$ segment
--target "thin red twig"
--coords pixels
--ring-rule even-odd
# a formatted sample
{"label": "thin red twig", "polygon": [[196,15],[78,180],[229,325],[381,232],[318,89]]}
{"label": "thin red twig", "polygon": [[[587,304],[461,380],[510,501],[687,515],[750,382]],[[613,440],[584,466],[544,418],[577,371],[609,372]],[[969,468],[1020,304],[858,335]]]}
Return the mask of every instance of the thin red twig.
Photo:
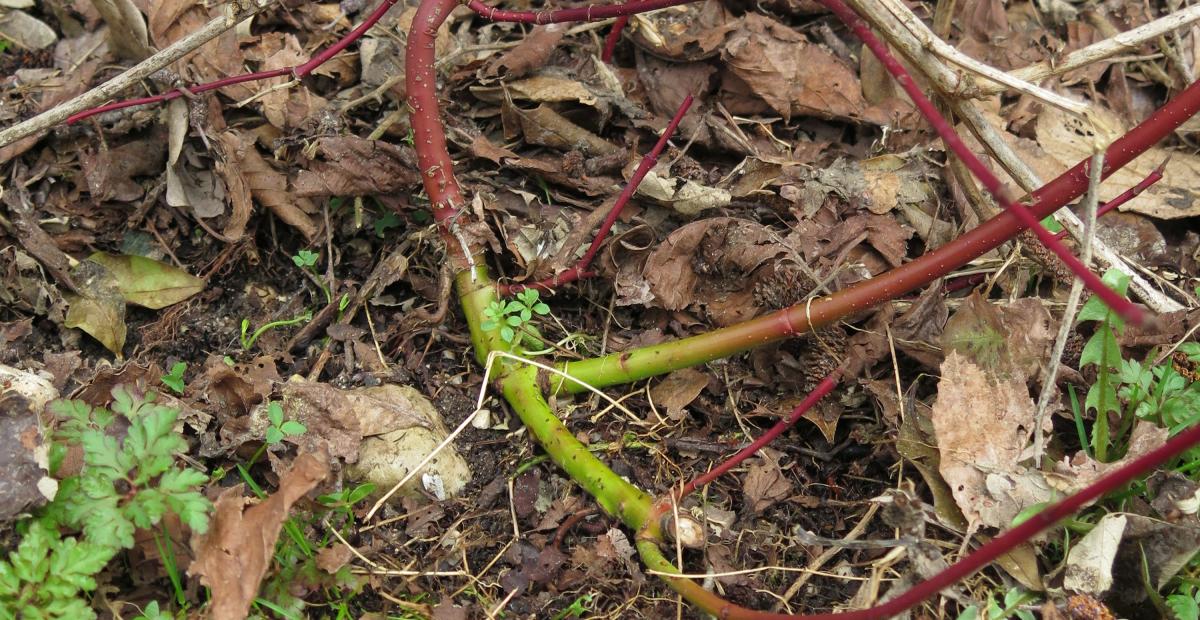
{"label": "thin red twig", "polygon": [[611,5],[590,5],[578,8],[536,11],[515,11],[503,10],[488,6],[480,0],[469,0],[466,6],[489,21],[537,24],[572,22],[583,22],[631,15],[694,2],[698,0],[643,0]]}
{"label": "thin red twig", "polygon": [[594,275],[588,269],[612,227],[646,175],[655,165],[693,101],[693,96],[689,94],[681,104],[654,146],[644,157],[605,217],[588,249],[576,265],[555,275],[535,282],[515,284],[502,284],[498,287],[501,294],[508,295],[532,287],[548,291],[570,282]]}
{"label": "thin red twig", "polygon": [[[1098,218],[1116,209],[1140,194],[1163,178],[1165,167],[1169,160],[1164,161],[1140,182],[1098,208],[1096,216]],[[1055,235],[1056,239],[1061,240],[1066,238],[1069,233],[1064,229]]]}
{"label": "thin red twig", "polygon": [[687,483],[680,489],[677,499],[681,499],[726,473],[757,452],[795,424],[810,409],[822,398],[830,393],[839,384],[841,372],[839,368],[823,379],[817,386],[787,417],[780,420],[770,429],[736,454],[704,474]]}
{"label": "thin red twig", "polygon": [[629,15],[623,15],[617,18],[606,37],[605,44],[602,52],[601,59],[603,62],[611,64],[612,58],[614,54],[616,45],[619,41],[622,32],[629,20]]}
{"label": "thin red twig", "polygon": [[1024,227],[1031,229],[1043,244],[1064,262],[1077,277],[1109,307],[1131,323],[1140,324],[1145,316],[1140,308],[1109,288],[1044,227],[1027,208],[1011,198],[1001,182],[970,150],[933,104],[923,93],[906,70],[855,12],[841,0],[818,0],[849,27],[874,54],[901,86],[944,142],[1005,209],[1014,214]]}
{"label": "thin red twig", "polygon": [[317,68],[342,51],[361,36],[387,13],[398,0],[385,0],[357,27],[337,42],[321,51],[304,63],[295,66],[228,77],[182,89],[178,88],[168,92],[157,95],[115,102],[84,110],[68,117],[66,123],[71,124],[95,115],[115,110],[168,101],[190,94],[198,94],[232,85],[290,75],[294,79],[298,79],[309,74]]}

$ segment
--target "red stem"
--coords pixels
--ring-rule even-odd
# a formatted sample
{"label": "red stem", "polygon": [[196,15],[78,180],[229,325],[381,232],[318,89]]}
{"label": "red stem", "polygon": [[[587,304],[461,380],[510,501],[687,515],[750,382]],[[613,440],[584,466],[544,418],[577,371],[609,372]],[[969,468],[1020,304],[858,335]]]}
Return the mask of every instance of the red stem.
{"label": "red stem", "polygon": [[[1128,189],[1124,192],[1098,208],[1096,216],[1098,218],[1116,209],[1130,200],[1134,198],[1163,178],[1163,172],[1169,159],[1161,164],[1145,178],[1133,187]],[[1055,235],[1056,239],[1061,240],[1065,238],[1069,233],[1065,230],[1059,232]]]}
{"label": "red stem", "polygon": [[469,0],[466,6],[489,21],[537,24],[572,22],[583,22],[631,15],[694,2],[698,0],[643,0],[613,5],[590,5],[578,8],[538,11],[516,11],[502,10],[488,6],[480,0]]}
{"label": "red stem", "polygon": [[619,41],[621,33],[626,26],[629,20],[629,15],[622,15],[617,18],[606,37],[605,43],[601,57],[601,60],[606,63],[611,64],[616,45]]}
{"label": "red stem", "polygon": [[305,76],[343,50],[360,37],[380,19],[398,0],[384,0],[360,25],[334,44],[326,48],[306,62],[295,66],[228,77],[182,89],[176,89],[158,95],[110,103],[76,113],[67,118],[66,123],[71,124],[95,115],[115,110],[168,101],[190,94],[198,94],[236,84],[290,75],[295,79]]}
{"label": "red stem", "polygon": [[588,249],[576,265],[554,276],[530,283],[497,285],[501,295],[509,295],[527,288],[534,287],[549,291],[561,285],[594,275],[588,269],[612,227],[646,175],[656,164],[659,157],[676,131],[682,119],[693,102],[693,96],[688,94],[652,149],[645,155],[604,219]]}
{"label": "red stem", "polygon": [[686,484],[680,490],[677,497],[682,499],[700,487],[706,485],[732,469],[767,445],[793,425],[822,398],[831,392],[839,383],[841,371],[840,368],[823,379],[811,393],[785,418],[780,420],[770,429],[736,454],[716,467]]}
{"label": "red stem", "polygon": [[1181,433],[1161,446],[1121,467],[1080,491],[1038,513],[1026,521],[993,539],[939,573],[904,592],[894,599],[868,609],[843,612],[806,615],[796,615],[757,611],[732,604],[701,588],[694,582],[680,578],[667,578],[670,584],[713,615],[726,620],[873,620],[895,616],[934,596],[943,589],[983,568],[1001,556],[1102,496],[1147,473],[1200,442],[1200,424]]}
{"label": "red stem", "polygon": [[[439,116],[439,104],[436,93],[435,44],[438,29],[458,4],[457,0],[423,0],[419,5],[409,33],[409,40],[406,46],[406,85],[411,113],[410,120],[418,163],[435,218],[451,246],[459,244],[448,231],[459,206],[465,204],[461,189],[453,173],[453,163],[448,154],[446,138]],[[460,252],[449,251],[450,256],[457,256]],[[471,257],[460,257],[465,260]]]}
{"label": "red stem", "polygon": [[1058,256],[1085,285],[1107,305],[1129,322],[1140,324],[1144,318],[1143,310],[1108,287],[1047,230],[1027,208],[1011,198],[1000,181],[970,150],[929,99],[925,96],[907,71],[865,24],[842,0],[818,0],[846,24],[875,55],[906,92],[922,114],[946,144],[981,183],[1007,211],[1013,213],[1024,227],[1031,229],[1043,244]]}

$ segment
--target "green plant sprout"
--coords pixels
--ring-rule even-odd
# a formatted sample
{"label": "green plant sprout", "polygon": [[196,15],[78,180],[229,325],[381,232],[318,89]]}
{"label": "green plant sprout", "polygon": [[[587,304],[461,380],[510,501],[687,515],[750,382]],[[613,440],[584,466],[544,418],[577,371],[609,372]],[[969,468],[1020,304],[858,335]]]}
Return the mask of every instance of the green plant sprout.
{"label": "green plant sprout", "polygon": [[274,445],[281,443],[285,437],[301,435],[307,431],[306,425],[294,420],[285,420],[282,405],[277,401],[271,401],[268,405],[267,412],[270,425],[266,430],[265,437],[267,444]]}
{"label": "green plant sprout", "polygon": [[[1111,311],[1097,296],[1092,296],[1084,303],[1077,317],[1077,322],[1094,321],[1098,323],[1093,334],[1086,343],[1081,353],[1080,366],[1095,365],[1097,373],[1096,381],[1089,389],[1085,398],[1084,409],[1096,411],[1092,436],[1092,451],[1098,461],[1107,462],[1111,435],[1108,424],[1108,416],[1110,412],[1121,414],[1121,406],[1117,394],[1120,381],[1121,354],[1117,338],[1124,331],[1125,323],[1116,313]],[[1115,269],[1111,269],[1103,275],[1103,281],[1119,294],[1124,295],[1129,281],[1128,276]]]}
{"label": "green plant sprout", "polygon": [[553,616],[553,620],[564,620],[568,618],[579,618],[584,616],[591,608],[592,601],[595,596],[594,592],[578,596],[568,607],[557,613]]}
{"label": "green plant sprout", "polygon": [[317,262],[319,258],[319,253],[303,249],[291,257],[294,264],[313,280],[323,293],[327,303],[332,303],[332,295],[328,287],[323,281],[317,267]]}
{"label": "green plant sprout", "polygon": [[[50,467],[56,473],[69,447],[81,446],[84,460],[80,473],[63,479],[54,500],[36,514],[17,523],[17,530],[23,534],[19,547],[0,563],[0,620],[21,619],[96,618],[96,614],[81,594],[96,589],[95,577],[121,549],[132,548],[135,529],[156,527],[167,513],[173,513],[195,532],[206,532],[212,505],[197,489],[209,479],[202,472],[177,466],[174,458],[186,451],[186,442],[174,428],[179,410],[156,404],[153,392],[143,397],[121,385],[112,390],[112,408],[93,407],[79,400],[53,401],[47,409],[59,420],[58,429],[51,434]],[[123,440],[108,433],[119,415],[129,423]],[[148,605],[142,617],[167,618],[155,606]],[[78,537],[63,537],[62,531],[82,532]]]}
{"label": "green plant sprout", "polygon": [[1032,612],[1018,608],[1033,603],[1038,597],[1034,594],[1019,588],[1014,588],[1005,593],[1003,607],[993,598],[988,599],[986,608],[982,613],[976,604],[968,606],[957,616],[957,620],[1007,620],[1014,618],[1021,620],[1034,620],[1035,616]]}
{"label": "green plant sprout", "polygon": [[248,336],[250,326],[250,322],[248,318],[243,318],[241,323],[240,342],[244,350],[248,350],[253,347],[258,338],[267,331],[276,328],[289,326],[312,320],[313,316],[312,309],[307,309],[304,314],[289,319],[272,321],[261,326]]}
{"label": "green plant sprout", "polygon": [[184,379],[184,375],[188,365],[184,362],[176,362],[172,367],[170,372],[160,378],[160,381],[174,392],[181,395],[184,393],[186,386]]}
{"label": "green plant sprout", "polygon": [[373,224],[374,231],[376,236],[381,239],[385,237],[387,232],[392,229],[402,227],[403,221],[399,215],[389,210],[383,215],[376,219]]}
{"label": "green plant sprout", "polygon": [[498,329],[498,334],[503,341],[510,344],[514,344],[518,331],[525,332],[529,331],[527,325],[535,314],[543,317],[551,312],[549,306],[539,300],[540,293],[535,289],[526,289],[516,294],[516,298],[507,302],[500,299],[492,300],[483,311],[485,319],[481,324],[481,328],[486,331],[494,332]]}

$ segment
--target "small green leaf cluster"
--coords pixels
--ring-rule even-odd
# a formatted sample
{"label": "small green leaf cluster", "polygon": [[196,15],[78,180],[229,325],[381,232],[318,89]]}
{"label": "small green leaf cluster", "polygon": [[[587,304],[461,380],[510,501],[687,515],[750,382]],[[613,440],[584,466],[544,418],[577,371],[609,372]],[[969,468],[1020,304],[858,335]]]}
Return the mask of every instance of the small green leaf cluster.
{"label": "small green leaf cluster", "polygon": [[[186,442],[174,429],[179,411],[155,403],[154,393],[140,397],[121,385],[113,390],[114,400],[111,409],[95,408],[79,401],[59,401],[51,405],[51,411],[64,420],[56,436],[59,441],[82,445],[85,463],[80,474],[63,480],[55,504],[62,510],[52,513],[60,524],[81,529],[89,542],[117,548],[132,548],[134,529],[155,526],[169,510],[196,532],[206,532],[211,503],[196,490],[209,479],[203,472],[179,467],[174,458],[187,450]],[[110,433],[119,413],[128,423],[125,439],[120,441]]]}
{"label": "small green leaf cluster", "polygon": [[308,250],[301,249],[296,255],[291,257],[294,264],[301,269],[314,270],[319,257],[318,253]]}
{"label": "small green leaf cluster", "polygon": [[[1195,382],[1177,372],[1170,361],[1157,364],[1122,358],[1118,338],[1125,329],[1124,321],[1104,305],[1098,297],[1091,297],[1081,309],[1077,320],[1096,322],[1095,330],[1083,348],[1080,360],[1081,367],[1090,365],[1096,368],[1096,380],[1088,389],[1084,407],[1097,412],[1092,442],[1097,459],[1107,461],[1107,446],[1109,442],[1108,413],[1120,415],[1123,428],[1127,428],[1134,417],[1166,427],[1172,436],[1200,420],[1200,382]],[[1105,283],[1123,295],[1130,281],[1127,275],[1111,269],[1104,277]],[[1200,343],[1184,342],[1176,349],[1191,362],[1200,362]]]}
{"label": "small green leaf cluster", "polygon": [[306,425],[294,420],[285,420],[282,404],[277,401],[271,401],[268,405],[267,410],[269,425],[265,433],[266,442],[271,445],[280,444],[285,437],[301,435],[307,431]]}
{"label": "small green leaf cluster", "polygon": [[[1119,372],[1120,385],[1118,395],[1138,418],[1152,421],[1169,429],[1171,436],[1194,424],[1200,417],[1200,382],[1192,381],[1177,372],[1171,362],[1151,365],[1141,363],[1136,360],[1123,360]],[[1191,342],[1181,344],[1178,351],[1186,356],[1191,363],[1200,362],[1200,343]]]}
{"label": "small green leaf cluster", "polygon": [[957,620],[1006,620],[1013,618],[1020,620],[1034,620],[1033,612],[1019,608],[1033,603],[1038,599],[1036,595],[1020,588],[1014,588],[1006,592],[1004,597],[1003,606],[993,598],[989,598],[985,609],[981,611],[977,605],[971,605],[967,607],[957,616]]}
{"label": "small green leaf cluster", "polygon": [[[96,588],[94,577],[121,549],[133,547],[135,529],[156,526],[167,512],[173,512],[196,533],[208,529],[211,504],[197,489],[209,479],[204,473],[176,465],[176,456],[186,451],[186,442],[174,428],[179,411],[155,403],[154,393],[143,397],[120,385],[111,392],[114,398],[111,408],[93,407],[81,401],[65,400],[53,402],[48,408],[60,421],[52,436],[51,469],[57,471],[70,447],[81,446],[84,456],[80,472],[61,481],[56,498],[37,515],[17,525],[25,532],[18,549],[0,564],[0,620],[11,618],[95,618],[95,614],[79,594]],[[81,537],[63,537],[62,531],[83,532]],[[117,440],[123,426],[125,439]]]}
{"label": "small green leaf cluster", "polygon": [[57,619],[94,618],[95,614],[84,600],[77,596],[81,591],[89,591],[97,588],[93,576],[102,570],[115,553],[115,549],[72,538],[63,538],[52,525],[35,520],[30,522],[18,548],[10,554],[7,562],[0,560],[0,620],[27,619]]}
{"label": "small green leaf cluster", "polygon": [[1175,593],[1165,597],[1165,605],[1173,613],[1175,620],[1200,620],[1200,592],[1197,592],[1195,586],[1185,585]]}
{"label": "small green leaf cluster", "polygon": [[177,394],[183,394],[185,390],[186,386],[184,379],[184,374],[187,368],[187,364],[183,362],[176,362],[172,367],[170,373],[161,377],[161,382]]}
{"label": "small green leaf cluster", "polygon": [[480,326],[486,331],[492,332],[498,329],[501,339],[510,344],[516,342],[518,330],[522,330],[534,315],[544,316],[550,313],[550,307],[539,299],[539,292],[535,289],[525,289],[517,294],[516,299],[507,301],[497,300],[490,303],[484,310],[485,321]]}

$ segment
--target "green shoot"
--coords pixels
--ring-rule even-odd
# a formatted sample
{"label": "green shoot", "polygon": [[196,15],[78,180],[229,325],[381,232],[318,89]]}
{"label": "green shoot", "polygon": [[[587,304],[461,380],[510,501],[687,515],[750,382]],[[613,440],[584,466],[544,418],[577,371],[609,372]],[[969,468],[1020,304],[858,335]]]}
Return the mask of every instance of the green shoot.
{"label": "green shoot", "polygon": [[[1096,459],[1102,462],[1108,462],[1108,449],[1112,438],[1108,425],[1109,412],[1121,414],[1121,407],[1117,393],[1120,380],[1121,355],[1117,337],[1124,329],[1124,320],[1108,308],[1098,296],[1092,296],[1085,302],[1078,315],[1078,322],[1093,321],[1098,323],[1094,333],[1085,345],[1081,355],[1080,366],[1096,365],[1097,380],[1089,389],[1085,399],[1084,408],[1096,411],[1092,440],[1092,449]],[[1112,268],[1103,276],[1104,283],[1123,296],[1129,283],[1128,276]]]}
{"label": "green shoot", "polygon": [[275,445],[281,443],[285,437],[301,435],[307,431],[306,425],[294,420],[284,420],[284,414],[282,406],[278,401],[273,401],[268,404],[268,418],[270,425],[266,431],[265,437],[268,444]]}
{"label": "green shoot", "polygon": [[181,395],[185,392],[186,385],[184,381],[184,374],[187,368],[187,364],[183,362],[176,362],[172,367],[170,373],[161,377],[160,379],[162,383],[176,393]]}
{"label": "green shoot", "polygon": [[249,350],[263,333],[272,329],[294,325],[312,320],[313,314],[311,308],[303,314],[291,319],[273,321],[265,324],[257,329],[248,336],[250,326],[250,322],[248,318],[243,318],[241,325],[240,342],[244,350]]}
{"label": "green shoot", "polygon": [[296,255],[292,256],[292,260],[297,267],[311,271],[315,270],[317,261],[319,257],[318,253],[302,249]]}
{"label": "green shoot", "polygon": [[539,299],[539,292],[535,289],[525,289],[517,294],[516,299],[507,301],[497,300],[490,303],[484,310],[485,320],[481,325],[482,329],[490,332],[497,331],[502,340],[510,344],[515,344],[518,332],[526,332],[531,331],[527,326],[534,315],[544,316],[550,313],[550,307]]}

